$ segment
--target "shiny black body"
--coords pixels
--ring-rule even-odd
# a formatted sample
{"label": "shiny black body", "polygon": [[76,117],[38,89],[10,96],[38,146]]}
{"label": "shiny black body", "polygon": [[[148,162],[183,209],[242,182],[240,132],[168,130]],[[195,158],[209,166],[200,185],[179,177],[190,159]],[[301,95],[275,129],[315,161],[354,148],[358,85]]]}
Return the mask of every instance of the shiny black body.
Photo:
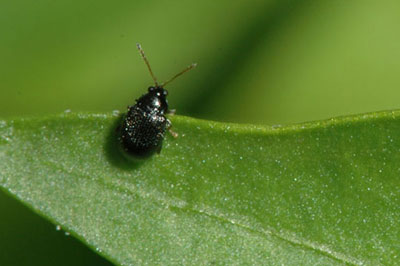
{"label": "shiny black body", "polygon": [[120,141],[125,152],[137,159],[144,159],[154,154],[161,151],[162,143],[166,131],[170,126],[170,121],[164,116],[168,111],[168,103],[166,98],[168,93],[163,87],[149,87],[148,92],[136,100],[136,104],[128,107],[128,111],[123,119],[122,125],[120,128]]}

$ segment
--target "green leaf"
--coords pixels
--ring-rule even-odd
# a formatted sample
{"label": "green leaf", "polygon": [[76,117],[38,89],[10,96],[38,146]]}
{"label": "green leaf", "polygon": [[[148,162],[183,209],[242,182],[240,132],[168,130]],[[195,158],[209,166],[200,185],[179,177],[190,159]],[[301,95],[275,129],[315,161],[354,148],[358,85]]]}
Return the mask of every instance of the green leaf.
{"label": "green leaf", "polygon": [[39,213],[71,233],[101,254],[117,264],[276,264],[306,265],[353,264],[399,264],[400,210],[400,111],[367,114],[283,127],[274,127],[218,123],[177,116],[171,117],[175,131],[180,134],[179,138],[166,137],[161,154],[137,164],[120,154],[115,132],[120,118],[110,114],[74,114],[70,113],[42,118],[24,118],[0,121],[0,186]]}

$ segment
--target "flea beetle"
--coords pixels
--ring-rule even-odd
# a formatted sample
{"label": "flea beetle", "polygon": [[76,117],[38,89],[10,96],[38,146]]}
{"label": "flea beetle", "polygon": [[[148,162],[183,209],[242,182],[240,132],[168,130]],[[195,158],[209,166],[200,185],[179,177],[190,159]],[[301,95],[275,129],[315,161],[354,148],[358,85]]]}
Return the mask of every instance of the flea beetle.
{"label": "flea beetle", "polygon": [[122,120],[122,124],[119,128],[120,132],[119,139],[123,149],[127,154],[137,159],[144,159],[149,157],[156,152],[160,153],[166,130],[168,129],[172,136],[176,137],[179,135],[171,130],[171,121],[165,117],[165,114],[173,114],[175,110],[169,110],[167,99],[168,92],[164,87],[169,83],[179,76],[195,67],[195,64],[190,65],[167,81],[159,85],[141,46],[137,43],[137,47],[154,81],[155,85],[148,88],[148,92],[136,100],[136,105],[128,106],[128,110]]}

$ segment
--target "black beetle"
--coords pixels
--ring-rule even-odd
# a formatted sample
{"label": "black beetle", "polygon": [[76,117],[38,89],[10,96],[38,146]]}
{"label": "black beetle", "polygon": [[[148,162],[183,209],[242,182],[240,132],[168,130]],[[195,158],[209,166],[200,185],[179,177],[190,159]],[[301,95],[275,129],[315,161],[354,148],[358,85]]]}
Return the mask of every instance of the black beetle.
{"label": "black beetle", "polygon": [[149,63],[139,43],[137,47],[142,57],[145,62],[152,77],[156,85],[148,88],[148,92],[136,100],[136,104],[132,106],[128,106],[128,111],[124,116],[122,120],[122,124],[119,129],[120,131],[119,139],[123,149],[126,153],[136,159],[144,159],[149,157],[155,153],[155,152],[160,153],[166,129],[168,129],[175,138],[179,135],[171,130],[171,123],[165,116],[165,114],[173,114],[174,110],[169,111],[168,106],[167,98],[168,92],[164,88],[165,86],[179,76],[188,71],[196,66],[196,64],[192,64],[177,74],[167,81],[161,84],[158,83],[152,71]]}

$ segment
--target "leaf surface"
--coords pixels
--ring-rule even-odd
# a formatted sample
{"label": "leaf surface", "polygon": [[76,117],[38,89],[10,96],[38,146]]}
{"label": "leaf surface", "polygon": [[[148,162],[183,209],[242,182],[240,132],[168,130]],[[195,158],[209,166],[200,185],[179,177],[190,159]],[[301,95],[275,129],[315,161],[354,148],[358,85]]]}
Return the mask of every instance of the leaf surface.
{"label": "leaf surface", "polygon": [[176,139],[167,134],[161,153],[141,162],[133,162],[120,153],[115,130],[121,118],[111,114],[90,114],[72,113],[40,118],[23,118],[0,121],[0,186],[39,213],[73,234],[105,257],[118,264],[285,264],[330,265],[346,263],[351,264],[399,264],[398,252],[400,235],[399,225],[400,167],[400,111],[390,111],[334,119],[282,127],[273,127],[219,123],[178,116],[171,117],[174,129],[180,136]]}

